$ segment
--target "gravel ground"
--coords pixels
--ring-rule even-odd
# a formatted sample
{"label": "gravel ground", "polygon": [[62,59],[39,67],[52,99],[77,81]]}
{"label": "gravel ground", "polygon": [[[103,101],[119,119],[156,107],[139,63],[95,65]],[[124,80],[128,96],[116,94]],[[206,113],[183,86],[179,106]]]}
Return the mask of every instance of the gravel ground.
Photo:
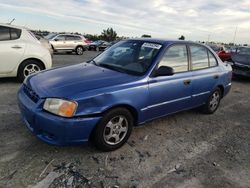
{"label": "gravel ground", "polygon": [[[16,94],[20,84],[13,79],[0,79],[0,184],[0,188],[45,187],[139,187],[143,188],[148,187],[219,187],[250,187],[250,100],[249,96],[250,90],[250,79],[240,79],[234,80],[230,94],[223,99],[217,112],[212,115],[204,115],[194,110],[183,112],[160,119],[134,129],[128,143],[118,150],[107,153],[98,151],[92,146],[63,147],[51,146],[44,143],[35,138],[27,129],[21,120],[19,111],[17,107]],[[86,52],[81,56],[64,54],[54,55],[54,66],[60,66],[84,62],[97,54],[93,52]]]}

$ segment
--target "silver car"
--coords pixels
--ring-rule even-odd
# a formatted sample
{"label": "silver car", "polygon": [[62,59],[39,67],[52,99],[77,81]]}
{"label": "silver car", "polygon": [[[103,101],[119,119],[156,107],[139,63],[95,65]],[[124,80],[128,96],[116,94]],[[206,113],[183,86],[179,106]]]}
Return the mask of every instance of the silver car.
{"label": "silver car", "polygon": [[54,33],[50,34],[46,37],[49,41],[52,46],[52,47],[55,52],[64,51],[70,52],[74,52],[78,55],[82,55],[83,53],[87,48],[87,43],[84,41],[86,40],[83,36],[79,35],[71,34],[52,34]]}

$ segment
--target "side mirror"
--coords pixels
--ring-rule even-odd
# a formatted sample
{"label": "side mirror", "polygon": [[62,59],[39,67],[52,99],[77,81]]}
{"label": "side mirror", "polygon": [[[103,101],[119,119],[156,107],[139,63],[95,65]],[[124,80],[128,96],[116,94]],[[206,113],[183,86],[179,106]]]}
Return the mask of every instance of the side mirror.
{"label": "side mirror", "polygon": [[54,41],[58,41],[58,39],[54,39]]}
{"label": "side mirror", "polygon": [[155,77],[160,76],[169,76],[174,75],[174,71],[173,68],[166,66],[162,66],[160,67],[155,71],[154,75]]}

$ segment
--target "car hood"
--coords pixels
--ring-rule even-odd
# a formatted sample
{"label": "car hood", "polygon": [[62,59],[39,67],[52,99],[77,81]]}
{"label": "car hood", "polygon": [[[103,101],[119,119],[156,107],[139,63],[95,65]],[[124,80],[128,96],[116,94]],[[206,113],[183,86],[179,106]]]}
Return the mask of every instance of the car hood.
{"label": "car hood", "polygon": [[250,55],[244,55],[238,54],[234,54],[232,57],[232,59],[234,62],[243,64],[250,65]]}
{"label": "car hood", "polygon": [[33,90],[42,98],[51,97],[72,98],[72,96],[76,96],[77,94],[92,90],[99,89],[106,87],[113,86],[121,84],[130,82],[136,79],[138,77],[104,68],[87,63],[83,63],[81,64],[53,69],[39,73],[33,76],[31,76],[27,79],[26,84]]}

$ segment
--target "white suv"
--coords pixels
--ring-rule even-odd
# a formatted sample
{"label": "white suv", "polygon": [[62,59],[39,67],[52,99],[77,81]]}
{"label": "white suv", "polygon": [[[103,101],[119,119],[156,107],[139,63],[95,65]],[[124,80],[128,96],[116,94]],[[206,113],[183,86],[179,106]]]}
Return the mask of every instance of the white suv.
{"label": "white suv", "polygon": [[48,49],[41,45],[41,44],[35,37],[32,33],[27,30],[23,28],[10,25],[0,24],[0,77],[16,77],[16,75],[21,82],[28,76],[42,70],[47,69],[52,67],[52,62],[51,55]]}

